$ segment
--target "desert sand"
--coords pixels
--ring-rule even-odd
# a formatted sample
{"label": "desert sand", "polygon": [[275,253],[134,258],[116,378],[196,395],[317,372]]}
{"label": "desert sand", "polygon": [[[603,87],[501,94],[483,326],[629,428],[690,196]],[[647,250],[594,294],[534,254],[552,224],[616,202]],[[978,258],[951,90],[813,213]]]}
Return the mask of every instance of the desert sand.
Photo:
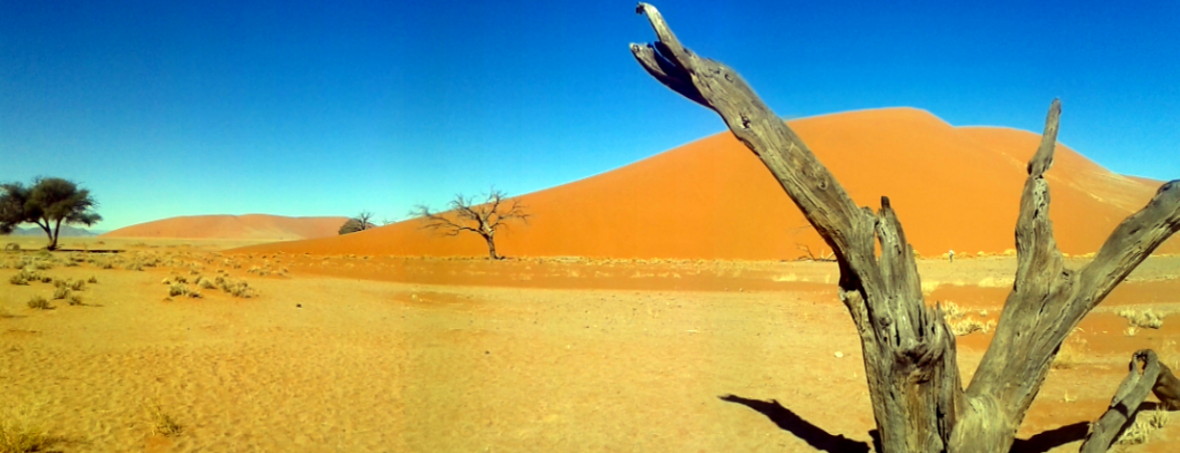
{"label": "desert sand", "polygon": [[[726,131],[624,167],[572,183],[519,197],[532,216],[528,224],[516,224],[497,236],[501,254],[530,257],[577,256],[600,258],[656,258],[765,260],[794,259],[805,254],[805,248],[821,256],[827,247],[757,158]],[[881,195],[889,196],[917,253],[933,258],[954,249],[959,254],[1000,254],[1013,248],[1013,230],[1027,162],[1039,143],[1039,133],[1002,128],[954,127],[922,109],[896,108],[842,113],[790,121],[791,125],[860,205],[878,208]],[[1065,145],[1059,145],[1049,177],[1057,239],[1062,252],[1073,254],[1093,253],[1119,221],[1143,207],[1162,183],[1112,174]],[[481,256],[487,253],[479,236],[442,237],[422,228],[419,221],[411,220],[356,234],[295,243],[263,245],[253,252],[388,254],[411,256]],[[1173,239],[1160,250],[1180,254],[1180,240]]]}
{"label": "desert sand", "polygon": [[[114,249],[120,252],[0,253],[0,370],[2,419],[65,439],[55,447],[67,451],[408,451],[864,451],[871,441],[872,418],[856,332],[835,294],[836,265],[824,262],[522,258],[499,261],[394,256],[230,253],[211,243],[90,238],[65,240],[65,247],[78,250]],[[1075,451],[1086,425],[1103,411],[1134,350],[1147,346],[1160,351],[1166,363],[1180,363],[1180,323],[1171,318],[1180,308],[1180,257],[1153,257],[1071,335],[1020,432],[1019,451]],[[998,257],[919,261],[928,302],[956,303],[972,319],[994,322],[1010,281],[1015,259]],[[49,310],[30,309],[25,302],[35,296],[52,297],[54,284],[11,285],[7,280],[28,265],[55,280],[96,280],[79,291],[81,306],[54,299]],[[977,332],[959,337],[960,366],[969,377],[990,336]],[[1115,313],[1127,308],[1165,313],[1163,328],[1127,333],[1128,321]],[[1180,438],[1180,423],[1172,423],[1126,451],[1171,451],[1168,444]],[[247,281],[253,297],[237,298],[220,289],[198,289],[197,278]],[[180,276],[202,297],[168,296]],[[31,249],[42,244],[30,237],[21,244]]]}
{"label": "desert sand", "polygon": [[[399,451],[867,451],[873,422],[857,334],[835,291],[838,269],[832,262],[795,261],[807,249],[822,255],[822,243],[753,155],[723,133],[604,174],[521,197],[534,217],[498,236],[503,261],[488,261],[478,236],[438,237],[412,221],[336,237],[342,218],[298,228],[269,216],[175,218],[146,224],[97,238],[63,240],[63,253],[39,252],[41,238],[13,238],[26,250],[0,253],[0,432],[45,434],[62,451]],[[889,195],[917,249],[926,302],[955,308],[959,365],[968,380],[985,349],[1011,282],[1016,260],[1009,252],[1025,160],[1036,148],[1036,134],[1002,128],[956,128],[919,109],[884,109],[803,119],[791,122],[859,203],[877,207],[880,195]],[[1076,451],[1088,423],[1103,412],[1136,348],[1154,348],[1168,365],[1180,364],[1180,258],[1173,238],[1081,323],[1065,344],[1019,433],[1016,452]],[[1145,203],[1160,182],[1115,175],[1063,146],[1049,175],[1058,242],[1072,267],[1081,266],[1119,220]],[[1118,447],[1128,452],[1165,452],[1180,436],[1180,422],[1150,433],[1145,444]],[[1160,328],[1132,327],[1122,310],[1163,315]],[[56,285],[79,287],[55,300]],[[48,300],[49,310],[29,306],[37,296]],[[953,263],[938,257],[950,248],[958,252]]]}
{"label": "desert sand", "polygon": [[108,232],[100,236],[107,238],[156,238],[189,239],[246,240],[259,241],[285,241],[336,236],[348,217],[293,217],[259,214],[247,215],[208,215],[175,217],[137,224]]}

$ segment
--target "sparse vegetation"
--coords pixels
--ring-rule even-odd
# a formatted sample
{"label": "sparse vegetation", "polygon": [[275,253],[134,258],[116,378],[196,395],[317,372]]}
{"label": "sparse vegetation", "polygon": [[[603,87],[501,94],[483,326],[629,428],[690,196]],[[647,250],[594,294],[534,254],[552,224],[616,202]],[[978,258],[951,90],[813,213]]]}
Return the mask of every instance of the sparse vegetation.
{"label": "sparse vegetation", "polygon": [[1119,445],[1136,445],[1145,443],[1160,429],[1164,427],[1168,422],[1169,418],[1169,413],[1163,409],[1156,409],[1149,411],[1141,411],[1136,414],[1134,422],[1120,435],[1116,442]]}
{"label": "sparse vegetation", "polygon": [[0,453],[26,453],[54,451],[54,447],[65,442],[64,438],[48,434],[46,431],[8,420],[0,420]]}
{"label": "sparse vegetation", "polygon": [[183,427],[170,415],[163,411],[162,407],[158,405],[152,407],[150,416],[152,417],[154,433],[168,437],[179,436],[183,431]]}
{"label": "sparse vegetation", "polygon": [[71,293],[70,289],[66,287],[62,286],[55,289],[53,296],[53,300],[62,300],[67,298]]}
{"label": "sparse vegetation", "polygon": [[[1158,329],[1162,327],[1164,315],[1156,312],[1149,308],[1141,311],[1129,308],[1118,311],[1118,315],[1127,319],[1133,328],[1145,328]],[[1128,335],[1133,335],[1133,331]]]}
{"label": "sparse vegetation", "polygon": [[27,306],[32,309],[48,310],[52,308],[48,300],[42,296],[38,295],[33,297],[27,302]]}
{"label": "sparse vegetation", "polygon": [[172,297],[187,295],[189,291],[187,287],[184,283],[172,283],[169,288],[169,296]]}
{"label": "sparse vegetation", "polygon": [[970,315],[974,313],[982,316],[986,316],[986,311],[967,310],[963,309],[953,302],[940,302],[940,306],[946,319],[951,327],[951,331],[957,336],[962,336],[977,332],[988,333],[995,325],[995,320],[982,321]]}
{"label": "sparse vegetation", "polygon": [[246,281],[242,280],[233,279],[221,276],[215,278],[214,282],[222,291],[235,297],[244,298],[249,298],[254,296],[255,294],[254,290],[250,287]]}
{"label": "sparse vegetation", "polygon": [[1051,366],[1054,369],[1070,369],[1075,367],[1084,362],[1089,355],[1088,346],[1088,341],[1078,334],[1083,331],[1079,328],[1075,328],[1062,344]]}

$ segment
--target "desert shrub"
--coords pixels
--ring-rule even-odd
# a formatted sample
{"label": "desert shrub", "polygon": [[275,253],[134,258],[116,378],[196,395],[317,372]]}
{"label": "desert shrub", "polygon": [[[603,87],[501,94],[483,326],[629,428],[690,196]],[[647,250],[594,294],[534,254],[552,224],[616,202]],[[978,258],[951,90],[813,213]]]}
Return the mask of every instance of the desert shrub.
{"label": "desert shrub", "polygon": [[87,281],[87,282],[91,284],[95,284],[98,283],[98,279],[95,277],[97,276],[91,275]]}
{"label": "desert shrub", "polygon": [[26,274],[23,271],[18,273],[11,276],[8,282],[13,285],[24,286],[28,285],[30,280]]}
{"label": "desert shrub", "polygon": [[1063,342],[1051,366],[1053,369],[1070,369],[1084,362],[1089,355],[1088,350],[1088,341],[1079,335],[1080,328],[1075,328],[1067,338]]}
{"label": "desert shrub", "polygon": [[1137,311],[1133,309],[1123,309],[1118,312],[1118,315],[1127,319],[1132,327],[1158,329],[1162,327],[1164,315],[1157,313],[1150,309],[1146,309],[1142,311]]}
{"label": "desert shrub", "polygon": [[219,276],[215,278],[215,282],[222,291],[235,297],[246,298],[254,297],[254,289],[250,288],[247,282],[243,280],[238,280]]}
{"label": "desert shrub", "polygon": [[1162,428],[1167,424],[1169,417],[1169,413],[1161,408],[1149,411],[1140,411],[1136,414],[1133,424],[1124,431],[1117,440],[1115,444],[1124,445],[1135,445],[1144,443],[1157,431]]}
{"label": "desert shrub", "polygon": [[81,280],[69,280],[67,283],[67,287],[72,290],[76,291],[80,291],[84,290],[85,286],[85,281]]}
{"label": "desert shrub", "polygon": [[80,295],[76,294],[71,294],[66,298],[68,305],[74,306],[83,305],[83,303]]}
{"label": "desert shrub", "polygon": [[[995,320],[990,320],[985,322],[969,316],[974,310],[963,309],[953,302],[947,301],[939,304],[946,320],[953,334],[957,336],[962,336],[977,332],[988,333],[995,324]],[[982,316],[986,316],[986,310],[977,312]]]}
{"label": "desert shrub", "polygon": [[40,281],[43,283],[52,283],[54,279],[51,277],[46,275],[40,277]]}
{"label": "desert shrub", "polygon": [[0,420],[0,453],[15,453],[38,452],[55,451],[55,446],[65,442],[64,438],[50,435],[43,430],[33,428],[27,425],[15,423],[8,420]]}
{"label": "desert shrub", "polygon": [[55,289],[53,296],[53,300],[61,300],[67,298],[71,292],[69,288],[63,286]]}
{"label": "desert shrub", "polygon": [[216,285],[211,281],[203,277],[197,277],[196,283],[199,288],[209,290],[216,289]]}
{"label": "desert shrub", "polygon": [[32,297],[27,303],[28,308],[46,310],[52,308],[48,301],[42,296],[38,295]]}
{"label": "desert shrub", "polygon": [[169,296],[180,296],[188,294],[189,291],[186,285],[182,283],[172,283],[169,288]]}
{"label": "desert shrub", "polygon": [[161,435],[168,437],[174,437],[180,435],[183,431],[183,427],[171,416],[163,411],[158,404],[151,409],[151,417],[153,421],[155,433]]}

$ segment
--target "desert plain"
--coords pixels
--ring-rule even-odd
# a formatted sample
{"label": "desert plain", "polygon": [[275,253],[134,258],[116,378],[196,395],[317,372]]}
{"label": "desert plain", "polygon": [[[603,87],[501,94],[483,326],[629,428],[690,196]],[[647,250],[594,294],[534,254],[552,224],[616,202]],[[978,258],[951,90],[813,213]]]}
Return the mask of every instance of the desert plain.
{"label": "desert plain", "polygon": [[[60,451],[860,451],[870,449],[873,424],[857,334],[835,291],[837,268],[833,262],[711,260],[547,258],[489,259],[251,252],[247,241],[94,238],[64,240],[65,252],[39,252],[40,237],[16,240],[27,250],[0,254],[0,286],[0,408],[6,423],[47,433]],[[1075,451],[1087,423],[1103,412],[1136,348],[1155,348],[1167,364],[1180,363],[1180,323],[1170,317],[1180,309],[1180,256],[1153,256],[1088,317],[1069,338],[1020,431],[1017,451]],[[955,304],[961,313],[953,324],[978,322],[983,329],[958,337],[959,364],[968,377],[983,353],[1012,277],[1015,259],[1002,254],[919,261],[927,303]],[[1148,435],[1144,444],[1118,446],[1123,451],[1166,451],[1180,436],[1180,423],[1173,422]],[[1134,328],[1118,312],[1129,309],[1163,314],[1161,328]],[[248,284],[247,298],[196,283],[218,277]],[[52,299],[55,280],[89,282],[73,293],[81,300]],[[27,267],[50,281],[16,285],[7,280]],[[49,299],[50,310],[26,306],[35,295]],[[200,297],[170,293],[179,283]],[[1072,257],[1069,265],[1078,266],[1088,258]]]}
{"label": "desert plain", "polygon": [[[63,238],[63,252],[43,252],[44,237],[12,238],[22,250],[0,252],[0,433],[33,434],[60,451],[385,451],[394,452],[671,451],[869,451],[874,424],[857,332],[837,294],[838,268],[822,240],[762,165],[730,134],[724,132],[599,175],[518,197],[531,217],[496,234],[497,246],[509,259],[491,261],[478,235],[446,236],[425,228],[420,217],[350,234],[336,234],[344,217],[186,216],[124,227],[94,238]],[[858,204],[875,207],[888,194],[917,256],[925,303],[942,305],[957,336],[958,363],[968,380],[987,347],[1015,272],[1013,233],[1026,162],[1040,140],[1036,134],[1007,128],[951,126],[926,111],[906,108],[849,112],[790,121]],[[1088,425],[1105,410],[1136,349],[1153,348],[1167,365],[1180,363],[1180,239],[1166,242],[1073,331],[1018,432],[1015,452],[1076,451]],[[1122,219],[1143,207],[1163,182],[1115,174],[1062,145],[1049,173],[1055,240],[1072,268],[1084,265]],[[1117,450],[1165,452],[1180,435],[1180,422],[1165,423],[1169,413],[1149,407],[1139,416],[1159,429],[1135,431]]]}

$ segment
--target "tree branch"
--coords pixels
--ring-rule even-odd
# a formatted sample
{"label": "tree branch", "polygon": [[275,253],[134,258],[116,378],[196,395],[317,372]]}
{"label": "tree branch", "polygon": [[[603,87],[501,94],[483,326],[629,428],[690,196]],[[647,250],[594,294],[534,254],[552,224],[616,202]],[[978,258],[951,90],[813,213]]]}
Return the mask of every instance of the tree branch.
{"label": "tree branch", "polygon": [[[647,72],[674,91],[717,112],[737,138],[756,154],[831,248],[841,268],[840,297],[848,309],[861,337],[874,411],[885,451],[936,451],[946,448],[944,442],[954,425],[962,392],[954,354],[954,341],[940,311],[924,306],[913,254],[888,199],[883,199],[880,212],[857,207],[847,193],[789,126],[773,113],[734,70],[716,61],[700,58],[681,44],[655,8],[642,2],[636,11],[646,15],[659,41],[649,45],[631,44],[631,52]],[[882,254],[879,260],[875,253],[876,241],[880,241]]]}
{"label": "tree branch", "polygon": [[1158,360],[1157,355],[1151,350],[1146,349],[1135,352],[1129,364],[1129,373],[1119,386],[1106,411],[1093,423],[1079,451],[1087,453],[1106,451],[1131,424],[1150,390],[1160,399],[1163,406],[1168,409],[1180,408],[1180,383],[1168,367]]}

